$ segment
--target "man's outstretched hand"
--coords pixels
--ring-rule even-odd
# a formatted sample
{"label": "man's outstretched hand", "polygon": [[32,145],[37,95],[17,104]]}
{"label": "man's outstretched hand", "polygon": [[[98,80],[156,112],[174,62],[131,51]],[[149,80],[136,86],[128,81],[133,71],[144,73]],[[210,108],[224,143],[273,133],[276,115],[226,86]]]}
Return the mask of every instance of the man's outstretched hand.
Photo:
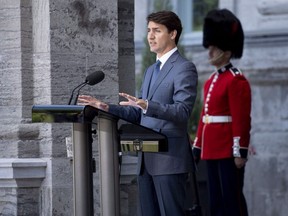
{"label": "man's outstretched hand", "polygon": [[89,105],[96,108],[103,110],[107,112],[109,109],[109,105],[91,96],[87,95],[80,95],[78,98],[78,103],[76,104],[81,105],[85,105],[83,106]]}
{"label": "man's outstretched hand", "polygon": [[132,106],[140,108],[144,110],[148,109],[147,108],[147,102],[145,100],[137,98],[128,94],[124,93],[119,93],[119,95],[127,99],[129,101],[122,101],[118,104],[125,106]]}

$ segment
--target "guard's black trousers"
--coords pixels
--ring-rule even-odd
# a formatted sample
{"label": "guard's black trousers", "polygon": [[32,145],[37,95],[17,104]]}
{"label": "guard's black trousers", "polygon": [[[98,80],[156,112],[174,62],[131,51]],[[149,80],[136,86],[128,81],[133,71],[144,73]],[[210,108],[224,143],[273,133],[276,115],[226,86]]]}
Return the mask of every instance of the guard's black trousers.
{"label": "guard's black trousers", "polygon": [[248,216],[247,206],[243,192],[244,180],[244,174],[245,168],[238,169],[234,162],[234,158],[228,158],[230,159],[212,160],[207,160],[208,183],[210,206],[210,210],[211,216]]}

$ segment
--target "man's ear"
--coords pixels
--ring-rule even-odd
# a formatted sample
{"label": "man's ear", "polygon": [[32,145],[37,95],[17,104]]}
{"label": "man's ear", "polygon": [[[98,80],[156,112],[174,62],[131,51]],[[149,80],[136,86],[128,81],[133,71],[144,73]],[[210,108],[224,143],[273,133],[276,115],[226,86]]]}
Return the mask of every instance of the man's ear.
{"label": "man's ear", "polygon": [[176,37],[177,35],[177,30],[172,30],[174,31],[171,31],[170,35],[172,36],[170,36],[173,41]]}

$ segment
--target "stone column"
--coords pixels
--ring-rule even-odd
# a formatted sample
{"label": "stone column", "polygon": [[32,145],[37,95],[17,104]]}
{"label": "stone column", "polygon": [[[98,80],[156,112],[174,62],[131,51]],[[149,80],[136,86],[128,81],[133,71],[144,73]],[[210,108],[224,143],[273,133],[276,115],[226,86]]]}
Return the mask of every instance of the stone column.
{"label": "stone column", "polygon": [[39,133],[38,126],[29,124],[30,113],[33,100],[33,29],[32,6],[32,1],[10,0],[12,1],[1,1],[0,10],[0,72],[1,76],[0,87],[0,111],[1,115],[0,122],[0,192],[1,196],[0,201],[0,215],[38,215],[40,209],[39,200],[41,184],[46,175],[45,171],[47,164],[44,160],[38,159],[40,152],[39,140],[37,140]]}
{"label": "stone column", "polygon": [[[67,104],[73,88],[84,81],[87,75],[98,70],[105,72],[105,79],[95,86],[85,86],[80,93],[90,94],[106,102],[115,103],[119,102],[118,91],[134,92],[134,52],[133,29],[134,2],[122,0],[117,1],[113,0],[70,0],[66,1],[58,0],[43,1],[39,0],[4,0],[0,6],[0,71],[1,75],[0,86],[0,106],[1,122],[0,157],[9,159],[26,158],[39,158],[45,162],[45,178],[37,190],[32,189],[23,191],[17,185],[13,190],[14,197],[12,201],[14,206],[20,206],[17,194],[22,197],[28,197],[32,195],[38,198],[37,202],[31,201],[39,213],[30,215],[73,215],[72,170],[72,163],[66,155],[65,138],[71,136],[71,124],[31,124],[31,109],[33,104]],[[99,190],[98,171],[94,175],[94,202],[95,214],[99,214]],[[95,136],[93,147],[97,165],[98,155],[97,136]],[[27,214],[26,208],[18,208],[17,213],[21,215]],[[0,188],[3,197],[11,196],[7,191],[3,193]],[[5,203],[0,202],[0,211]]]}

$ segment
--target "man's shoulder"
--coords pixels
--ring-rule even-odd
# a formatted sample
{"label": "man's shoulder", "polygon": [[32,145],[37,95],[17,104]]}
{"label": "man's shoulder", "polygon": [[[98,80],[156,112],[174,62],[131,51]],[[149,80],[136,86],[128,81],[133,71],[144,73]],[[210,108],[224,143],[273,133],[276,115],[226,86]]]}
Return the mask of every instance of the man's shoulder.
{"label": "man's shoulder", "polygon": [[170,57],[172,63],[173,61],[179,63],[188,62],[192,63],[192,61],[188,59],[177,50],[178,51],[175,51]]}

